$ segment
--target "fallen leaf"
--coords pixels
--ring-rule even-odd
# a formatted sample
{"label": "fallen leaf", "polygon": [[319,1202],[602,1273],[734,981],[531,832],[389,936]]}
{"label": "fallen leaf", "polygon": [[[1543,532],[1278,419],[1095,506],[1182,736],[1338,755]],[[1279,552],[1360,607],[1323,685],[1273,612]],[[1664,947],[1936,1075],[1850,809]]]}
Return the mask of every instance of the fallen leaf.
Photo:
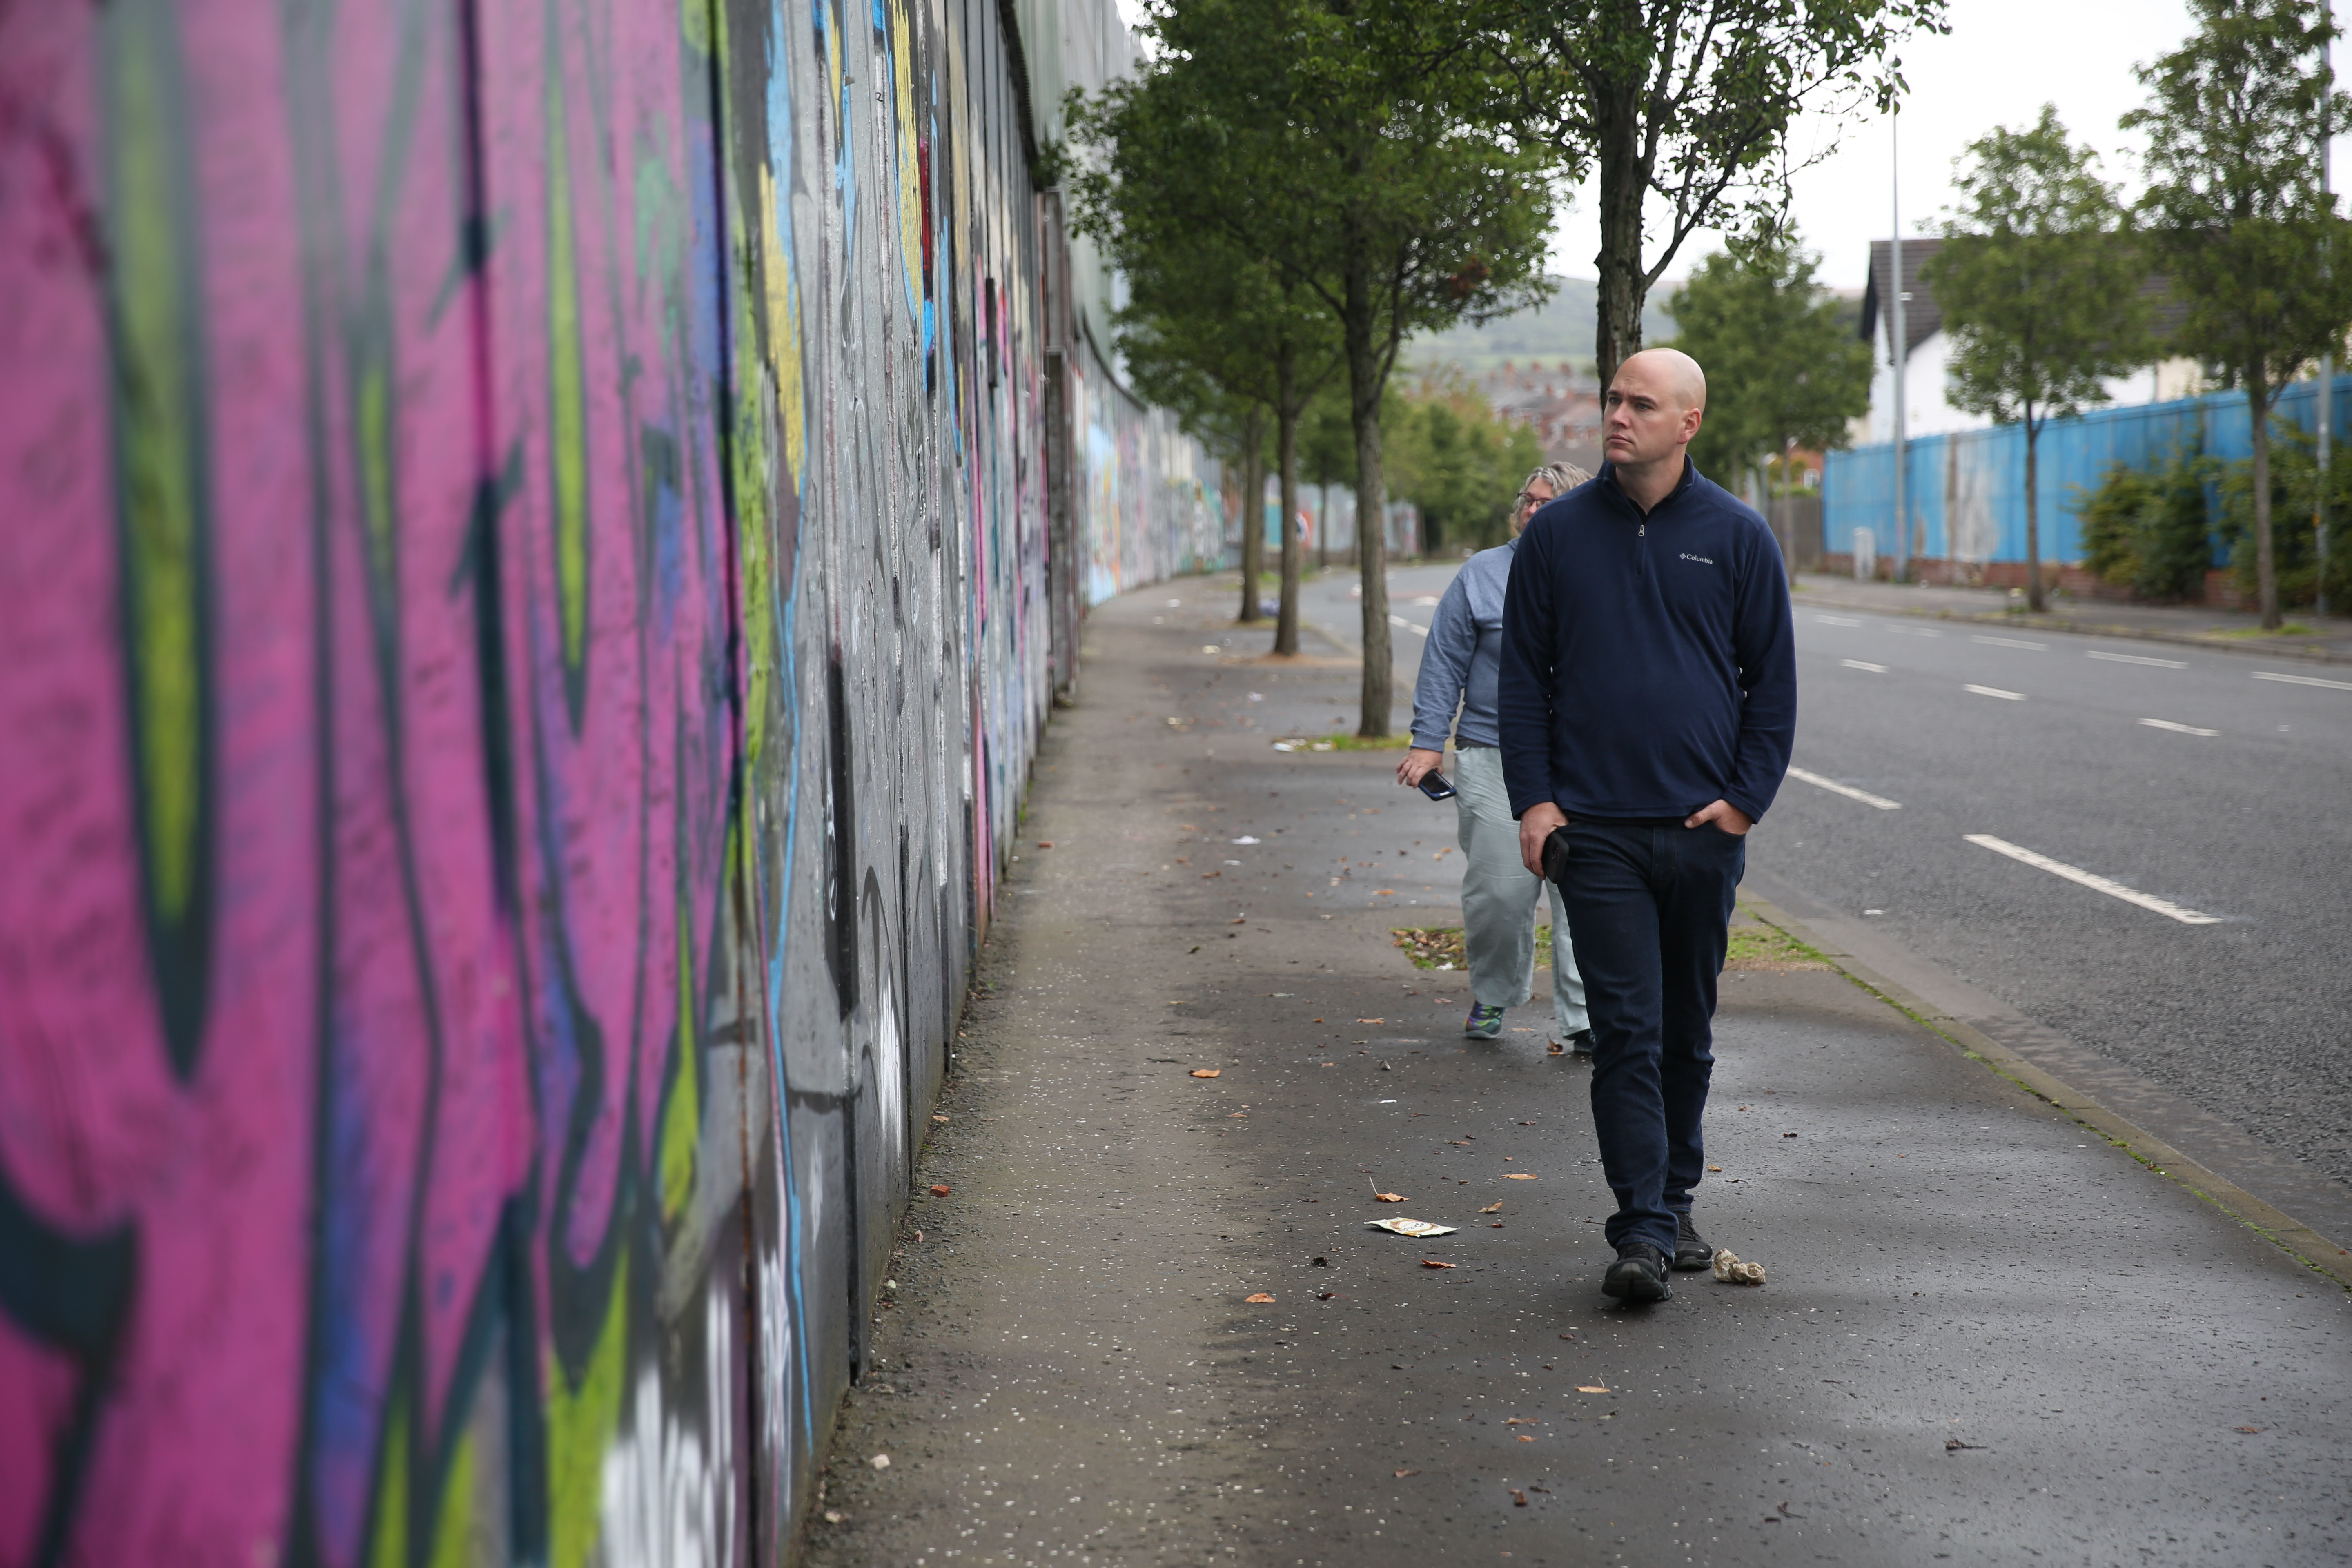
{"label": "fallen leaf", "polygon": [[929,1189],[931,1195],[944,1197],[951,1194],[951,1187],[944,1184],[933,1184]]}
{"label": "fallen leaf", "polygon": [[1391,1193],[1384,1193],[1375,1191],[1373,1194],[1375,1201],[1384,1203],[1400,1203],[1408,1201],[1404,1195]]}
{"label": "fallen leaf", "polygon": [[1532,1484],[1526,1489],[1549,1495],[1551,1489],[1541,1486]]}
{"label": "fallen leaf", "polygon": [[1516,1507],[1526,1507],[1529,1505],[1525,1490],[1514,1489],[1512,1494]]}
{"label": "fallen leaf", "polygon": [[1956,1437],[1947,1438],[1945,1448],[1948,1452],[1969,1449],[1979,1449],[1984,1446],[1967,1443]]}
{"label": "fallen leaf", "polygon": [[1055,845],[1053,841],[1038,841],[1036,845],[1037,848],[1042,850],[1054,848]]}
{"label": "fallen leaf", "polygon": [[1786,1131],[1781,1135],[1785,1138],[1794,1139],[1800,1135],[1793,1131]]}
{"label": "fallen leaf", "polygon": [[1360,1017],[1355,1022],[1364,1025],[1370,1025],[1382,1024],[1386,1021],[1381,1017]]}
{"label": "fallen leaf", "polygon": [[1322,1291],[1316,1294],[1316,1299],[1319,1300],[1334,1300],[1338,1293],[1330,1291]]}
{"label": "fallen leaf", "polygon": [[1420,1474],[1419,1470],[1412,1469],[1398,1469],[1392,1473],[1396,1479],[1403,1479]]}
{"label": "fallen leaf", "polygon": [[1246,923],[1246,919],[1245,915],[1237,915],[1235,918],[1227,923],[1235,925]]}
{"label": "fallen leaf", "polygon": [[950,1120],[949,1115],[934,1113],[931,1119],[935,1123],[948,1123]]}
{"label": "fallen leaf", "polygon": [[1599,1385],[1578,1385],[1576,1392],[1589,1394],[1606,1394],[1611,1391],[1606,1387]]}
{"label": "fallen leaf", "polygon": [[1429,1222],[1408,1218],[1401,1217],[1364,1222],[1367,1228],[1378,1228],[1394,1234],[1412,1237],[1424,1237],[1454,1234],[1454,1228]]}
{"label": "fallen leaf", "polygon": [[1247,1119],[1247,1113],[1238,1111],[1237,1112],[1228,1113],[1228,1119]]}
{"label": "fallen leaf", "polygon": [[1273,1304],[1276,1299],[1269,1293],[1261,1292],[1253,1294],[1245,1298],[1246,1303],[1258,1304]]}
{"label": "fallen leaf", "polygon": [[891,1462],[890,1456],[886,1453],[873,1455],[868,1462],[875,1468],[878,1470],[888,1468]]}
{"label": "fallen leaf", "polygon": [[1536,1440],[1534,1436],[1523,1434],[1517,1436],[1517,1440],[1523,1442],[1532,1442]]}
{"label": "fallen leaf", "polygon": [[2234,1428],[2235,1432],[2250,1435],[2259,1433],[2265,1429],[2249,1426],[2242,1426]]}
{"label": "fallen leaf", "polygon": [[1541,1425],[1541,1421],[1532,1418],[1515,1417],[1506,1418],[1505,1426]]}
{"label": "fallen leaf", "polygon": [[1221,1069],[1192,1069],[1190,1076],[1199,1079],[1215,1079],[1221,1075]]}
{"label": "fallen leaf", "polygon": [[1708,1164],[1707,1169],[1711,1172],[1720,1173],[1723,1169],[1722,1166],[1716,1164]]}
{"label": "fallen leaf", "polygon": [[1538,1179],[1535,1173],[1507,1173],[1502,1174],[1502,1179],[1525,1180],[1532,1180]]}
{"label": "fallen leaf", "polygon": [[1490,1214],[1502,1211],[1504,1205],[1500,1202],[1488,1205],[1478,1211],[1483,1214]]}
{"label": "fallen leaf", "polygon": [[845,1512],[835,1510],[825,1510],[823,1516],[828,1523],[840,1523],[845,1521],[848,1516]]}
{"label": "fallen leaf", "polygon": [[1423,1258],[1423,1267],[1429,1268],[1452,1269],[1459,1267],[1452,1262]]}

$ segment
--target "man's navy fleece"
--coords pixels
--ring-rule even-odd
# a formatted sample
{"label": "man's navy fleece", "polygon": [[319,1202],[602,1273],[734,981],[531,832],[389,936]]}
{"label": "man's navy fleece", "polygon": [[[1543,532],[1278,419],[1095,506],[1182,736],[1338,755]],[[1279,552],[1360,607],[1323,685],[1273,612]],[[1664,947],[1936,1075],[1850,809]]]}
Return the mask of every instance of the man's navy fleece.
{"label": "man's navy fleece", "polygon": [[1538,510],[1518,543],[1506,592],[1499,685],[1500,749],[1513,816],[1549,799],[1573,819],[1680,820],[1720,797],[1755,820],[1771,805],[1790,757],[1797,703],[1790,603],[1779,545],[1760,517],[1685,462],[1681,483],[1646,517],[1619,486],[1611,468]]}

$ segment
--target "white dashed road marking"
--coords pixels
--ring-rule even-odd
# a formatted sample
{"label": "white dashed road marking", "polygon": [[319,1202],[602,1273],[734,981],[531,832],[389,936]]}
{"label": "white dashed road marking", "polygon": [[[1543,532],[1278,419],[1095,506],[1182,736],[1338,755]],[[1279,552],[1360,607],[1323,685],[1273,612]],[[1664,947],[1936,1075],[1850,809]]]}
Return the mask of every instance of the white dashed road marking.
{"label": "white dashed road marking", "polygon": [[2352,681],[2345,681],[2299,675],[2277,672],[2257,671],[2251,678],[2258,679],[2352,691]]}
{"label": "white dashed road marking", "polygon": [[1859,620],[1817,614],[1813,618],[1820,624],[1853,627],[1864,624]]}
{"label": "white dashed road marking", "polygon": [[1399,616],[1392,614],[1388,617],[1391,626],[1412,631],[1425,637],[1429,634],[1426,628],[1420,626]]}
{"label": "white dashed road marking", "polygon": [[1984,636],[1978,636],[1971,638],[1974,643],[2033,651],[2047,651],[2047,645],[2011,638]]}
{"label": "white dashed road marking", "polygon": [[1842,784],[1806,770],[1791,766],[1787,770],[1788,775],[1822,789],[1860,802],[1882,810],[1901,810],[1900,804],[1875,795]]}
{"label": "white dashed road marking", "polygon": [[2189,666],[2184,661],[2096,650],[2092,650],[2085,655],[2090,659],[2184,670]]}
{"label": "white dashed road marking", "polygon": [[2137,721],[2141,725],[2180,733],[2209,738],[2217,736],[2221,732],[2217,730],[2197,727],[2165,720],[2143,717]]}
{"label": "white dashed road marking", "polygon": [[2220,919],[2141,891],[1988,835],[1973,834],[1965,836],[1966,841],[1995,851],[2021,862],[2187,924],[2198,925],[2221,923]]}
{"label": "white dashed road marking", "polygon": [[2009,700],[2025,700],[2025,694],[1977,684],[1966,684],[1963,689],[1970,693]]}
{"label": "white dashed road marking", "polygon": [[1874,673],[1889,673],[1889,668],[1885,665],[1848,658],[1840,661],[1843,667]]}

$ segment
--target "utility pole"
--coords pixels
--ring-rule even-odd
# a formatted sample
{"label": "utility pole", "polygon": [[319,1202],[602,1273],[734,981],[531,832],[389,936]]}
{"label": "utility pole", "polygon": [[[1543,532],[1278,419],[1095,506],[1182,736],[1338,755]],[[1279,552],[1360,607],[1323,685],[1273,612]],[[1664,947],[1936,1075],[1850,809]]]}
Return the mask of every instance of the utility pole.
{"label": "utility pole", "polygon": [[1908,582],[1910,532],[1906,499],[1906,380],[1907,343],[1899,195],[1899,108],[1890,117],[1890,142],[1893,163],[1890,180],[1893,217],[1890,289],[1894,380],[1894,495],[1896,542],[1894,579],[1897,582]]}
{"label": "utility pole", "polygon": [[[2315,538],[2316,559],[2315,615],[2326,615],[2327,523],[2327,487],[2332,432],[2332,394],[2336,370],[2333,352],[2322,355],[2317,393],[2315,502]],[[2332,195],[2330,132],[2326,107],[2332,90],[2332,40],[2323,42],[2322,102],[2319,143],[2321,189],[2324,200]],[[2329,0],[2326,9],[2332,24],[2333,2]]]}

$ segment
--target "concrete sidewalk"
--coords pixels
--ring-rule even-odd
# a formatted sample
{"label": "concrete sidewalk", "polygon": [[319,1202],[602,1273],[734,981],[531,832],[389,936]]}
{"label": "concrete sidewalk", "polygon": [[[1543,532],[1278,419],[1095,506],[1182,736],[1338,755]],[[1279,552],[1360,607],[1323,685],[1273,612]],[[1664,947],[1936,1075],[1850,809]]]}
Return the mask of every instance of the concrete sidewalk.
{"label": "concrete sidewalk", "polygon": [[2288,612],[2286,622],[2309,628],[2304,633],[2265,634],[2257,614],[2197,605],[2160,605],[2079,598],[2053,592],[2046,614],[2027,613],[2022,595],[2001,589],[1870,582],[1819,574],[1801,574],[1795,586],[1798,605],[1990,622],[2033,631],[2131,637],[2327,663],[2352,663],[2352,620],[2339,614],[2322,618],[2305,612]]}
{"label": "concrete sidewalk", "polygon": [[[1391,928],[1458,923],[1452,810],[1395,788],[1392,754],[1274,752],[1276,735],[1322,732],[1353,701],[1354,667],[1328,659],[1286,665],[1202,650],[1230,635],[1225,598],[1188,603],[1187,584],[1114,601],[1092,618],[1081,699],[1047,733],[1023,844],[917,1186],[949,1189],[914,1205],[876,1331],[877,1368],[845,1407],[807,1560],[821,1564],[1198,1563],[2340,1563],[2352,1550],[2346,1391],[2352,1384],[2352,1297],[2255,1234],[1828,969],[1745,969],[1725,976],[1701,1230],[1770,1271],[1761,1289],[1678,1275],[1670,1304],[1625,1311],[1598,1295],[1607,1211],[1580,1066],[1546,1056],[1544,985],[1495,1045],[1463,1042],[1461,975],[1412,967]],[[1400,1214],[1459,1228],[1415,1241],[1363,1228]]]}

